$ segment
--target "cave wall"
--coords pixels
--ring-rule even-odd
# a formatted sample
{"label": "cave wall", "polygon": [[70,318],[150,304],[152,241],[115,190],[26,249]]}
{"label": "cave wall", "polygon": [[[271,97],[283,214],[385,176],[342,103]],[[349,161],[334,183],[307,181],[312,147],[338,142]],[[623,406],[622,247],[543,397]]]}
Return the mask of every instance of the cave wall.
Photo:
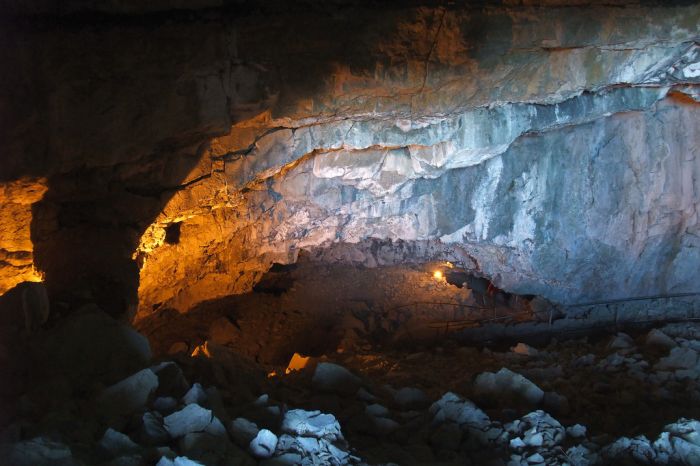
{"label": "cave wall", "polygon": [[[134,310],[138,302],[141,316],[167,305],[184,311],[202,300],[248,291],[273,262],[293,262],[300,250],[328,251],[327,259],[372,265],[405,261],[450,260],[491,278],[502,288],[523,293],[538,293],[561,302],[694,290],[692,273],[699,266],[697,217],[699,37],[700,6],[689,4],[544,5],[370,6],[356,1],[325,6],[311,2],[300,7],[270,6],[195,10],[52,16],[23,15],[3,32],[11,46],[1,52],[17,72],[3,74],[3,154],[1,184],[39,177],[46,180],[46,193],[31,202],[33,216],[16,222],[31,233],[31,244],[24,245],[53,295],[66,297],[66,291]],[[392,254],[379,253],[376,244],[391,239]],[[0,276],[16,275],[5,260]]]}

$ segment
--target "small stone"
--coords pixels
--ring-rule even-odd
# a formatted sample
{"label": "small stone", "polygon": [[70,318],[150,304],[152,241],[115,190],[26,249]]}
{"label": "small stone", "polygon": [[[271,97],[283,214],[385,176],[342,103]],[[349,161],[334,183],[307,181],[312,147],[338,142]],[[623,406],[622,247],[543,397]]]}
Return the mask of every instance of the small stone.
{"label": "small stone", "polygon": [[270,458],[274,453],[277,445],[278,439],[276,435],[267,429],[261,429],[254,439],[250,441],[249,448],[250,452],[257,458]]}
{"label": "small stone", "polygon": [[511,352],[525,356],[535,356],[538,354],[538,350],[524,343],[518,343],[517,345],[511,348]]}
{"label": "small stone", "polygon": [[520,449],[525,447],[526,446],[522,439],[519,437],[515,437],[510,440],[509,444],[511,449]]}
{"label": "small stone", "polygon": [[587,431],[586,427],[580,424],[576,424],[574,425],[566,428],[566,431],[567,435],[575,439],[582,438],[586,436]]}
{"label": "small stone", "polygon": [[180,456],[173,459],[172,460],[164,456],[157,462],[156,466],[205,466],[200,463],[183,456]]}
{"label": "small stone", "polygon": [[227,433],[226,429],[221,421],[216,417],[212,415],[212,419],[209,425],[205,428],[205,432],[213,436],[218,437],[226,437]]}
{"label": "small stone", "polygon": [[183,436],[191,432],[198,432],[202,431],[211,423],[212,417],[212,412],[196,404],[191,404],[180,410],[164,418],[164,427],[171,437],[176,438]]}
{"label": "small stone", "polygon": [[544,463],[544,458],[541,454],[537,453],[535,453],[527,458],[528,463],[535,464]]}
{"label": "small stone", "polygon": [[318,390],[331,392],[350,395],[355,394],[360,387],[361,383],[360,379],[345,368],[341,366],[331,363],[319,363],[316,368],[312,381],[313,387]]}
{"label": "small stone", "polygon": [[395,431],[400,427],[399,423],[391,419],[384,417],[373,417],[372,422],[374,427],[373,432],[378,435],[387,435]]}
{"label": "small stone", "polygon": [[365,413],[372,417],[387,417],[389,414],[389,410],[385,407],[379,404],[370,404],[365,409]]}

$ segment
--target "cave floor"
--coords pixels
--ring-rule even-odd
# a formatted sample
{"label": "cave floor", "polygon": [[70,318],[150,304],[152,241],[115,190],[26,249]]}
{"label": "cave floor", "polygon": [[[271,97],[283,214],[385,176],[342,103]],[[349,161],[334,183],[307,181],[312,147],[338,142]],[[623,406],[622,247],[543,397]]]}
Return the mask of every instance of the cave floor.
{"label": "cave floor", "polygon": [[[689,324],[670,324],[659,330],[624,333],[607,332],[576,339],[550,340],[546,345],[464,346],[454,336],[427,332],[424,339],[393,339],[392,328],[400,332],[400,326],[383,323],[395,321],[386,317],[382,322],[367,322],[371,300],[359,301],[362,307],[332,314],[325,305],[309,313],[279,303],[285,296],[259,295],[215,301],[187,314],[168,313],[141,322],[139,328],[150,340],[157,355],[178,360],[191,378],[223,388],[231,381],[210,367],[222,353],[250,367],[244,381],[238,378],[228,396],[229,403],[240,406],[231,413],[274,428],[276,420],[250,411],[256,395],[268,394],[271,406],[303,408],[335,415],[354,454],[371,464],[497,464],[509,454],[522,456],[542,454],[546,464],[564,464],[557,452],[583,444],[586,454],[574,448],[572,456],[580,454],[589,459],[570,464],[594,464],[601,459],[601,449],[609,456],[615,439],[642,436],[653,440],[670,424],[681,418],[700,418],[700,389],[696,350],[700,350],[700,328]],[[497,426],[508,426],[539,408],[565,426],[586,425],[586,438],[570,438],[561,444],[538,447],[508,448],[494,440],[477,448],[466,446],[466,432],[456,444],[445,441],[437,431],[428,406],[448,393],[476,403]],[[319,363],[336,364],[359,376],[370,395],[361,400],[355,395],[317,388],[314,376]],[[539,402],[524,401],[518,381],[497,384],[484,391],[477,381],[482,373],[499,373],[505,368],[520,375],[544,393]],[[423,398],[409,408],[396,401],[400,389],[417,389]],[[311,356],[305,369],[284,374],[293,352]],[[199,362],[205,346],[213,353],[203,366]],[[249,402],[241,404],[243,391]],[[635,444],[627,450],[643,448]]]}

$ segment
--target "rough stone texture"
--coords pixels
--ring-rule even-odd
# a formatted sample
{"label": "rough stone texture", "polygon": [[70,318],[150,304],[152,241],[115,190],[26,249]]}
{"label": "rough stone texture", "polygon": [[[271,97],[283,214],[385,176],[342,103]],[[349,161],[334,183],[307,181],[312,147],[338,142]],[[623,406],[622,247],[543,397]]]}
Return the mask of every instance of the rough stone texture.
{"label": "rough stone texture", "polygon": [[[99,30],[69,14],[91,8],[71,1],[61,10],[69,17],[37,27],[26,17],[3,30],[2,62],[16,72],[2,77],[3,155],[0,189],[24,179],[42,179],[46,192],[25,206],[11,229],[19,246],[0,245],[0,253],[20,255],[20,262],[0,261],[0,292],[25,279],[33,267],[43,272],[50,294],[74,301],[86,296],[111,306],[109,310],[147,313],[166,305],[185,311],[203,300],[248,291],[273,262],[292,263],[301,249],[328,249],[331,244],[352,245],[343,258],[372,266],[371,238],[404,242],[409,259],[424,260],[447,257],[489,277],[503,290],[542,295],[559,302],[694,290],[693,273],[699,267],[697,210],[699,95],[698,6],[600,4],[562,7],[560,2],[545,2],[546,6],[407,6],[380,11],[355,1],[329,12],[313,2],[299,9],[271,6],[243,10],[197,10],[208,2],[184,4],[196,12],[178,14],[159,4],[149,9],[126,1],[105,11],[112,15]],[[52,11],[50,2],[37,2],[36,8],[18,8],[16,14]]]}

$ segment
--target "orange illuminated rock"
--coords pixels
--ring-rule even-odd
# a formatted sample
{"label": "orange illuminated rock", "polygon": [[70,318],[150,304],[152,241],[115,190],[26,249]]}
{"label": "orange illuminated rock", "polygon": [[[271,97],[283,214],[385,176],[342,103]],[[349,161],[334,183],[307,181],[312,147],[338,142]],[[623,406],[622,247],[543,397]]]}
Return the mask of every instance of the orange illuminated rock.
{"label": "orange illuminated rock", "polygon": [[285,371],[285,374],[289,374],[294,371],[299,371],[307,368],[311,369],[315,367],[317,363],[317,359],[312,357],[304,356],[298,353],[294,353]]}

